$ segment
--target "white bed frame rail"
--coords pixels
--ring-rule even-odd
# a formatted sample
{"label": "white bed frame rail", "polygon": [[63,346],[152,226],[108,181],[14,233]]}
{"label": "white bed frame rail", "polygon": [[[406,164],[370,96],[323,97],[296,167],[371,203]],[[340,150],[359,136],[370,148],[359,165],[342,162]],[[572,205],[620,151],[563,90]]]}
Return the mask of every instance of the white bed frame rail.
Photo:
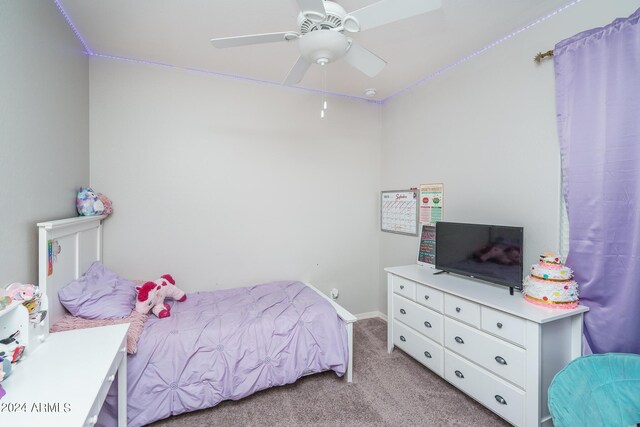
{"label": "white bed frame rail", "polygon": [[[38,223],[39,231],[39,285],[42,292],[46,295],[48,303],[48,314],[46,320],[46,334],[48,335],[49,327],[65,315],[66,311],[59,301],[58,291],[67,284],[81,276],[88,268],[91,263],[102,260],[102,221],[106,216],[73,217],[72,218]],[[347,370],[344,376],[350,384],[353,379],[353,324],[358,318],[309,283],[305,284],[331,303],[340,318],[344,321],[348,338],[348,348],[349,356]],[[55,248],[60,248],[60,253],[55,253]]]}
{"label": "white bed frame rail", "polygon": [[348,352],[349,354],[347,370],[345,376],[347,382],[351,383],[353,380],[353,323],[357,322],[357,317],[338,304],[309,283],[305,282],[305,285],[311,288],[328,301],[330,302],[335,309],[339,317],[344,321],[346,328],[348,339]]}

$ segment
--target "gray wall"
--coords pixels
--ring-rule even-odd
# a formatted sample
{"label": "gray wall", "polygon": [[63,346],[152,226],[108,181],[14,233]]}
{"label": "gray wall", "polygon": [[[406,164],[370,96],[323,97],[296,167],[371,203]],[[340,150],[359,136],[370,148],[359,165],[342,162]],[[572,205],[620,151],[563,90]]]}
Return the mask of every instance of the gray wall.
{"label": "gray wall", "polygon": [[[444,182],[444,220],[448,221],[525,226],[525,270],[543,251],[558,251],[560,220],[560,159],[555,114],[554,65],[549,59],[538,65],[532,61],[537,52],[552,49],[557,42],[585,30],[606,25],[616,18],[629,15],[640,6],[638,0],[622,0],[611,2],[584,0],[576,5],[401,96],[387,102],[383,109],[382,158],[382,189],[406,188],[434,182]],[[418,239],[380,232],[381,260],[379,298],[381,311],[386,312],[386,278],[382,268],[415,263]]]}
{"label": "gray wall", "polygon": [[36,222],[77,215],[75,208],[75,190],[89,181],[89,71],[88,58],[83,54],[81,45],[52,1],[0,0],[0,271],[0,287],[14,281],[37,283],[37,235]]}
{"label": "gray wall", "polygon": [[126,277],[148,279],[167,273],[174,274],[179,286],[188,291],[212,290],[286,279],[307,280],[326,293],[334,286],[340,290],[339,302],[355,313],[377,310],[377,275],[379,258],[377,205],[380,177],[380,105],[331,97],[326,119],[320,119],[321,96],[179,70],[115,60],[91,58],[91,183],[94,189],[108,195],[114,202],[114,214],[105,222],[104,263]]}

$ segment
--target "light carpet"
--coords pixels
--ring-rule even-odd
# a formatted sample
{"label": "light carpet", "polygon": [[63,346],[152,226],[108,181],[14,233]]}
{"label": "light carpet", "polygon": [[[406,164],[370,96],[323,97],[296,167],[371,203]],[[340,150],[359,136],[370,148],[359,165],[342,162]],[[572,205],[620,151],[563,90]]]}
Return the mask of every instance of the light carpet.
{"label": "light carpet", "polygon": [[397,348],[389,355],[386,350],[387,323],[377,318],[357,321],[354,328],[354,383],[349,384],[330,371],[305,377],[292,384],[262,391],[238,401],[226,401],[213,408],[172,417],[152,424],[156,427],[244,426],[355,426],[504,426],[508,424]]}

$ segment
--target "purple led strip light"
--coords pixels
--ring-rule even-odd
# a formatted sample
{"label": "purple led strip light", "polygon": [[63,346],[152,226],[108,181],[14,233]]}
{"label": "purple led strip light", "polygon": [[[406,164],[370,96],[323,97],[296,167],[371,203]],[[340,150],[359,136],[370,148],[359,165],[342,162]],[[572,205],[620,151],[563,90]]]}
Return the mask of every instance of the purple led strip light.
{"label": "purple led strip light", "polygon": [[[185,67],[159,62],[147,60],[118,56],[96,53],[92,53],[91,56],[132,62],[142,64],[159,66],[169,68],[201,73],[218,77],[240,80],[272,86],[280,87],[297,91],[318,94],[323,94],[322,90],[318,89],[292,86],[286,86],[279,82],[264,80],[243,76],[212,71],[204,69],[191,67]],[[327,95],[377,104],[382,104],[383,100],[377,100],[339,93],[331,92],[326,92]]]}
{"label": "purple led strip light", "polygon": [[583,0],[574,0],[558,8],[546,15],[505,36],[466,56],[452,63],[437,71],[418,80],[406,87],[388,96],[381,101],[384,103],[388,100],[393,98],[431,80],[449,70],[458,66],[484,52],[510,39],[520,33],[538,24],[543,22],[568,8],[577,4]]}
{"label": "purple led strip light", "polygon": [[[468,55],[416,81],[402,89],[395,92],[383,99],[379,100],[332,92],[326,92],[326,95],[367,102],[367,103],[382,104],[389,100],[418,86],[431,80],[449,70],[458,66],[530,28],[581,2],[583,0],[573,0],[538,19]],[[182,67],[164,63],[146,60],[103,54],[93,52],[88,45],[58,0],[54,0],[54,2],[73,31],[76,36],[85,48],[85,53],[92,56],[158,66],[201,73],[214,76],[257,83],[284,88],[307,93],[321,94],[324,92],[318,89],[293,86],[286,86],[281,83],[272,81],[231,74],[216,72],[204,69],[189,67]]]}
{"label": "purple led strip light", "polygon": [[[143,64],[152,65],[201,73],[214,76],[246,81],[254,83],[259,83],[271,86],[275,86],[306,93],[322,94],[324,92],[318,89],[290,86],[286,86],[279,82],[264,80],[243,76],[218,72],[192,67],[182,67],[154,61],[103,54],[92,51],[88,44],[82,36],[58,0],[53,0],[59,10],[83,46],[87,55],[97,57],[120,60]],[[338,93],[330,92],[326,92],[326,95],[367,102],[367,103],[382,104],[383,100],[379,100]]]}
{"label": "purple led strip light", "polygon": [[86,54],[90,55],[94,54],[81,34],[73,23],[68,15],[58,0],[53,0],[58,9],[61,13],[69,25],[76,36],[83,46]]}

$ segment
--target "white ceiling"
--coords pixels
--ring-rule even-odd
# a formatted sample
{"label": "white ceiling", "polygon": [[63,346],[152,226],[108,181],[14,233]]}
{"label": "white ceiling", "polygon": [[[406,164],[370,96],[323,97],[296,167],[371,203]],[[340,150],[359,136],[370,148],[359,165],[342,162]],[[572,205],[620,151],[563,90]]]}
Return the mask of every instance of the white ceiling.
{"label": "white ceiling", "polygon": [[[71,20],[94,53],[144,60],[281,83],[299,56],[295,41],[216,50],[208,41],[212,38],[251,34],[298,30],[296,23],[299,8],[294,0],[58,0]],[[382,99],[407,86],[566,4],[569,0],[443,0],[443,7],[439,10],[352,35],[355,40],[387,61],[387,66],[377,77],[369,78],[342,61],[329,64],[327,71],[327,91],[362,97],[366,88],[376,88],[376,99]],[[318,89],[322,86],[320,66],[312,66],[299,86]],[[349,12],[371,4],[377,0],[337,0]]]}

